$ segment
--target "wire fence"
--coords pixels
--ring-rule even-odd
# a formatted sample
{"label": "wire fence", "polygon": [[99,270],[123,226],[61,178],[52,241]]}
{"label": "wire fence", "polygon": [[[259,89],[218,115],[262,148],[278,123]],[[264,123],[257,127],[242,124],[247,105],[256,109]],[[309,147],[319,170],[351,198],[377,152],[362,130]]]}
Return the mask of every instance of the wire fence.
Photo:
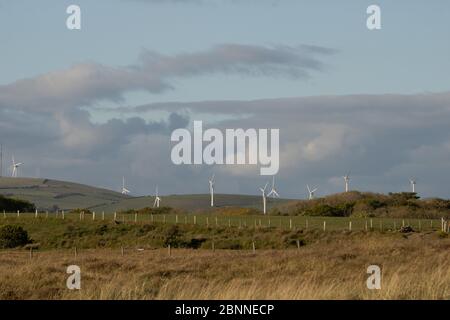
{"label": "wire fence", "polygon": [[387,231],[395,231],[406,227],[410,227],[415,231],[440,231],[449,232],[449,223],[444,219],[380,218],[328,217],[319,216],[315,217],[307,216],[288,216],[252,215],[244,216],[196,214],[140,214],[93,212],[92,213],[76,212],[66,212],[62,211],[54,212],[44,212],[22,213],[18,211],[14,213],[3,212],[3,218],[30,219],[57,219],[75,221],[115,221],[125,223],[152,223],[198,225],[204,227],[265,228],[278,228],[284,230],[312,230],[335,231],[343,230],[352,231],[368,231],[372,230]]}

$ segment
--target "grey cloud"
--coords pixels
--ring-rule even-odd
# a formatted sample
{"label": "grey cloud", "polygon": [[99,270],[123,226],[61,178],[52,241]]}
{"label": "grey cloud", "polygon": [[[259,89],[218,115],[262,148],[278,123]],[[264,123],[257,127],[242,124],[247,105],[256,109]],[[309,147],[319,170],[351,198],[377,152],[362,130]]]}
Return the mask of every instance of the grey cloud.
{"label": "grey cloud", "polygon": [[252,76],[279,76],[295,78],[308,78],[311,72],[323,70],[323,64],[319,57],[335,53],[330,49],[304,45],[296,47],[270,47],[233,44],[226,44],[214,47],[208,50],[171,56],[162,54],[152,51],[145,51],[140,57],[138,63],[129,66],[119,67],[112,67],[93,63],[77,64],[65,70],[55,71],[32,78],[19,80],[13,83],[0,86],[0,109],[15,109],[31,111],[54,112],[67,109],[91,106],[96,103],[105,100],[116,102],[122,101],[124,93],[143,90],[153,93],[160,93],[173,88],[172,78],[188,77],[216,73],[238,74]]}
{"label": "grey cloud", "polygon": [[[60,122],[51,123],[51,114],[29,114],[22,118],[19,113],[1,112],[0,136],[8,138],[9,154],[14,151],[20,159],[25,159],[24,173],[33,173],[36,166],[40,164],[42,174],[55,178],[71,180],[118,189],[122,175],[126,176],[131,189],[138,194],[152,193],[155,184],[159,185],[162,193],[207,192],[207,177],[214,171],[217,175],[217,192],[237,192],[255,194],[259,184],[265,183],[267,178],[259,176],[258,167],[240,167],[174,166],[170,160],[170,133],[174,128],[187,126],[194,120],[204,120],[204,127],[231,128],[280,128],[281,158],[278,185],[281,195],[291,197],[305,197],[306,183],[319,185],[321,194],[341,191],[343,186],[341,175],[352,170],[351,188],[384,192],[408,190],[408,178],[413,175],[419,180],[417,187],[422,196],[450,196],[447,186],[450,182],[450,132],[447,127],[450,122],[450,92],[408,95],[364,95],[273,99],[253,101],[222,101],[152,104],[131,109],[133,113],[127,120],[114,119],[102,124],[91,123],[88,112],[71,112],[60,115],[69,126],[61,131]],[[137,111],[156,110],[164,110],[168,115],[164,121],[146,121],[135,115]],[[51,124],[43,130],[38,124]],[[228,117],[219,117],[222,113]]]}

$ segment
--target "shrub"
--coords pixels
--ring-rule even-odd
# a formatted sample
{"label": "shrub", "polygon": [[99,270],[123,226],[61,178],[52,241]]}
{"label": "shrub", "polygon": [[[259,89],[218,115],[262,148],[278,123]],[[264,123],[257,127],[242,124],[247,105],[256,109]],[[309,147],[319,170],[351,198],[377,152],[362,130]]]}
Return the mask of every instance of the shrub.
{"label": "shrub", "polygon": [[325,216],[340,217],[349,216],[351,213],[353,208],[353,204],[347,203],[343,204],[342,204],[335,206],[331,206],[327,204],[319,204],[313,207],[306,210],[306,215],[315,216]]}
{"label": "shrub", "polygon": [[0,196],[0,211],[13,212],[19,211],[24,212],[34,212],[36,209],[34,204],[30,202],[23,200],[14,199],[5,197],[1,195]]}
{"label": "shrub", "polygon": [[20,246],[27,245],[30,241],[27,231],[20,226],[14,225],[7,225],[0,227],[0,248],[14,248]]}

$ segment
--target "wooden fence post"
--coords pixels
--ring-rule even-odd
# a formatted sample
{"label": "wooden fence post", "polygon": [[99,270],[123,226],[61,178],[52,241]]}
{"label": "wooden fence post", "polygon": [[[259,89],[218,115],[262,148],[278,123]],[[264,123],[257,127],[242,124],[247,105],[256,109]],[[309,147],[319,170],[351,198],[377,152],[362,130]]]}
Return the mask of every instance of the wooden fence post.
{"label": "wooden fence post", "polygon": [[38,218],[38,211],[36,208],[35,213],[35,218]]}
{"label": "wooden fence post", "polygon": [[137,222],[137,213],[135,213],[135,219],[134,220],[136,224]]}
{"label": "wooden fence post", "polygon": [[168,248],[168,254],[170,258],[171,255],[171,246],[169,243]]}
{"label": "wooden fence post", "polygon": [[326,231],[326,221],[324,221],[323,224],[323,231]]}
{"label": "wooden fence post", "polygon": [[5,210],[3,210],[3,217],[6,218],[7,217],[6,214]]}
{"label": "wooden fence post", "polygon": [[92,216],[92,220],[95,220],[95,214],[96,216],[95,211],[93,211]]}
{"label": "wooden fence post", "polygon": [[114,221],[117,221],[117,212],[114,212]]}
{"label": "wooden fence post", "polygon": [[300,250],[300,241],[298,240],[296,240],[297,245],[297,249]]}
{"label": "wooden fence post", "polygon": [[30,261],[33,257],[33,247],[30,247],[29,255]]}
{"label": "wooden fence post", "polygon": [[349,221],[349,231],[352,231],[352,223],[353,222]]}
{"label": "wooden fence post", "polygon": [[292,229],[292,219],[290,219],[289,224],[289,228]]}
{"label": "wooden fence post", "polygon": [[195,214],[194,216],[194,225],[198,224],[197,223],[197,220]]}
{"label": "wooden fence post", "polygon": [[176,215],[175,218],[175,224],[178,224],[178,215]]}
{"label": "wooden fence post", "polygon": [[105,213],[106,212],[102,211],[102,221],[106,220],[105,219]]}
{"label": "wooden fence post", "polygon": [[252,249],[254,255],[256,251],[255,243],[256,242],[252,241]]}
{"label": "wooden fence post", "polygon": [[77,251],[77,247],[73,248],[76,250],[74,250],[75,258],[77,258],[78,252]]}
{"label": "wooden fence post", "polygon": [[17,210],[17,215],[18,219],[20,216],[20,212],[21,211]]}

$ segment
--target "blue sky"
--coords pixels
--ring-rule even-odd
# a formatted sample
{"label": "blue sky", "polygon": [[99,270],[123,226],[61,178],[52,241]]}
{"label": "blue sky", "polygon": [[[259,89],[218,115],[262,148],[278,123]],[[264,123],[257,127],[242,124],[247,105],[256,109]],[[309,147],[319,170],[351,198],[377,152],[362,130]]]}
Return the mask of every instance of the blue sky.
{"label": "blue sky", "polygon": [[[0,1],[0,138],[8,158],[13,152],[18,159],[26,159],[22,174],[32,176],[38,171],[45,177],[64,179],[117,189],[125,175],[134,194],[149,194],[150,185],[159,184],[161,193],[207,192],[207,176],[217,170],[218,192],[256,193],[261,180],[252,170],[176,167],[169,162],[170,130],[177,126],[189,126],[193,120],[204,120],[218,127],[282,127],[280,189],[283,196],[304,197],[306,183],[320,185],[323,193],[339,192],[342,188],[341,175],[351,169],[358,189],[384,192],[408,189],[408,179],[414,175],[424,196],[450,196],[447,190],[450,153],[450,91],[450,2],[443,0],[424,1],[412,0],[382,1],[208,0],[22,1]],[[71,4],[80,5],[82,12],[82,31],[71,31],[66,28],[66,7]],[[376,3],[382,8],[382,30],[370,31],[366,28],[366,7]],[[200,101],[207,101],[208,109]]]}
{"label": "blue sky", "polygon": [[[93,61],[109,65],[126,66],[134,61],[144,48],[168,54],[201,50],[220,43],[235,43],[269,45],[294,45],[302,43],[327,47],[338,50],[337,54],[326,59],[327,70],[306,81],[293,81],[289,79],[249,79],[245,77],[220,75],[196,77],[179,81],[177,89],[157,96],[129,94],[136,100],[155,101],[221,99],[249,99],[330,94],[375,93],[412,93],[445,90],[450,64],[450,43],[447,39],[449,33],[450,3],[446,1],[377,1],[382,9],[382,31],[370,31],[365,27],[366,7],[374,1],[249,1],[211,1],[201,4],[189,1],[169,3],[140,0],[130,1],[19,1],[3,3],[0,12],[0,34],[3,44],[0,83],[5,84],[16,80],[67,67],[78,62]],[[65,8],[74,2],[82,8],[82,31],[68,31],[65,26]]]}

